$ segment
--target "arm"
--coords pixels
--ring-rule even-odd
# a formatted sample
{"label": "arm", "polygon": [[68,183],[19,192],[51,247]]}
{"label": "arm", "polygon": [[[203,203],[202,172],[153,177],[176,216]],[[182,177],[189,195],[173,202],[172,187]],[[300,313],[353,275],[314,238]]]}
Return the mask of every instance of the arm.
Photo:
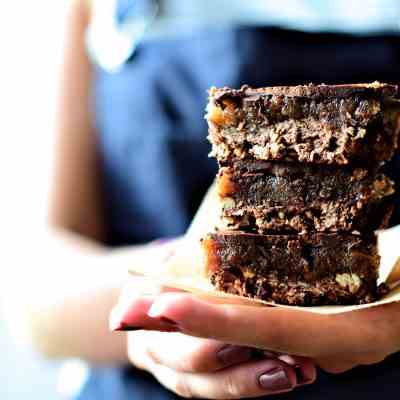
{"label": "arm", "polygon": [[84,34],[89,16],[86,1],[73,0],[68,18],[60,94],[58,104],[56,155],[49,214],[50,226],[41,232],[36,228],[34,241],[28,236],[19,238],[24,245],[21,251],[32,252],[30,265],[14,266],[2,279],[6,292],[6,312],[16,335],[23,335],[26,331],[36,348],[49,357],[80,357],[96,362],[123,362],[127,359],[125,339],[108,333],[107,318],[110,308],[115,302],[119,287],[124,278],[127,265],[133,262],[140,252],[138,248],[133,248],[128,254],[110,251],[102,245],[105,235],[105,224],[102,218],[101,177],[99,173],[96,135],[92,125],[88,101],[91,84],[91,67],[84,49]]}
{"label": "arm", "polygon": [[93,124],[91,112],[89,108],[89,99],[92,83],[92,69],[86,53],[85,44],[85,34],[89,19],[90,8],[87,1],[73,1],[71,7],[67,22],[63,67],[60,82],[60,93],[58,101],[56,135],[55,161],[50,204],[50,224],[58,228],[62,228],[99,242],[103,242],[105,235],[105,223],[102,217],[103,213],[100,170],[97,137]]}

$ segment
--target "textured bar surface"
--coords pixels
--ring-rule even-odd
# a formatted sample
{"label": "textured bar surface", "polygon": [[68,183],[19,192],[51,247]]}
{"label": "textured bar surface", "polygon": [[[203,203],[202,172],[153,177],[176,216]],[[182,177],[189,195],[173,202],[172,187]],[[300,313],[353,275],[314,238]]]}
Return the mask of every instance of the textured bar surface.
{"label": "textured bar surface", "polygon": [[207,235],[202,242],[206,258],[206,268],[208,275],[216,289],[229,293],[284,304],[304,306],[338,304],[361,304],[374,301],[378,297],[377,280],[380,257],[377,252],[376,239],[373,235],[363,238],[359,236],[347,234],[277,235],[260,235],[235,232],[220,232]]}
{"label": "textured bar surface", "polygon": [[284,162],[246,161],[235,162],[220,169],[218,179],[218,192],[222,202],[222,219],[224,228],[249,232],[268,233],[290,233],[303,232],[372,231],[385,226],[390,218],[392,207],[390,195],[394,192],[393,183],[382,174],[376,174],[374,170],[360,168],[313,165]]}
{"label": "textured bar surface", "polygon": [[397,86],[377,83],[371,84],[339,85],[315,85],[253,89],[245,86],[238,90],[227,88],[211,89],[206,118],[209,124],[209,138],[213,146],[212,154],[220,161],[235,159],[252,158],[264,160],[280,160],[342,165],[350,162],[377,163],[390,159],[397,147],[399,104],[397,99],[398,91]]}

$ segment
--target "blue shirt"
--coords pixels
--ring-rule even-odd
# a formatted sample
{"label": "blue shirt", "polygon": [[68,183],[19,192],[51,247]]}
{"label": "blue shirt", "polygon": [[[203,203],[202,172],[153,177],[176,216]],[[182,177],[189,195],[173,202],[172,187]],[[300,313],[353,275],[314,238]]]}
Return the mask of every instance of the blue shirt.
{"label": "blue shirt", "polygon": [[111,70],[118,69],[132,53],[140,42],[169,37],[188,36],[196,34],[197,30],[238,26],[274,26],[310,32],[328,32],[362,34],[376,34],[391,33],[398,34],[400,30],[400,2],[396,0],[287,0],[276,1],[256,0],[247,1],[236,0],[93,0],[93,17],[88,32],[88,47],[91,55],[102,67]]}

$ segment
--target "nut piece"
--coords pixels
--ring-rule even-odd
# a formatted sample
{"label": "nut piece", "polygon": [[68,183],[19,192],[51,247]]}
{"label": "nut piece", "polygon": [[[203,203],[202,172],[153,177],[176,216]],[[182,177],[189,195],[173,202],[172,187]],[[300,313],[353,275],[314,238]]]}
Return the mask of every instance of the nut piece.
{"label": "nut piece", "polygon": [[208,112],[206,116],[207,120],[217,125],[222,126],[224,125],[224,113],[222,109],[216,106],[210,104],[207,108]]}
{"label": "nut piece", "polygon": [[218,126],[234,126],[237,122],[235,114],[235,108],[236,110],[235,104],[227,100],[223,100],[223,107],[221,107],[215,103],[211,102],[207,105],[206,111],[207,111],[206,119],[210,122],[214,123]]}
{"label": "nut piece", "polygon": [[360,278],[357,274],[351,273],[352,274],[346,273],[342,274],[337,274],[336,277],[336,282],[343,288],[348,288],[349,291],[353,294],[357,293],[357,292],[360,288],[362,283]]}

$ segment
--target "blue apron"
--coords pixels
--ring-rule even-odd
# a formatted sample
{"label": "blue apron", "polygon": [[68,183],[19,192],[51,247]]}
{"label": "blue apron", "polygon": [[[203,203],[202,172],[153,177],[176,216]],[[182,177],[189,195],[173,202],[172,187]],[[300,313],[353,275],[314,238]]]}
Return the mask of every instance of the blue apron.
{"label": "blue apron", "polygon": [[[107,206],[106,214],[109,231],[109,243],[118,246],[140,243],[162,237],[170,237],[184,233],[206,190],[212,181],[217,170],[216,162],[207,157],[210,147],[206,140],[207,127],[203,118],[208,88],[213,85],[239,87],[244,83],[254,86],[303,84],[308,82],[321,83],[369,82],[377,80],[396,83],[399,79],[400,54],[399,37],[395,35],[361,36],[330,34],[305,33],[271,27],[238,27],[199,30],[184,38],[175,38],[139,43],[117,73],[108,73],[100,68],[96,70],[94,104],[104,175],[104,194]],[[320,371],[317,384],[274,398],[279,399],[336,400],[340,398],[375,400],[377,396],[398,396],[400,369],[400,355],[395,355],[379,365],[359,368],[336,377]],[[134,400],[145,399],[168,399],[177,397],[157,383],[155,379],[146,373],[130,369],[94,368],[78,399],[95,399]],[[386,169],[394,179],[400,166],[397,158]],[[399,221],[399,208],[395,212],[394,222]]]}

